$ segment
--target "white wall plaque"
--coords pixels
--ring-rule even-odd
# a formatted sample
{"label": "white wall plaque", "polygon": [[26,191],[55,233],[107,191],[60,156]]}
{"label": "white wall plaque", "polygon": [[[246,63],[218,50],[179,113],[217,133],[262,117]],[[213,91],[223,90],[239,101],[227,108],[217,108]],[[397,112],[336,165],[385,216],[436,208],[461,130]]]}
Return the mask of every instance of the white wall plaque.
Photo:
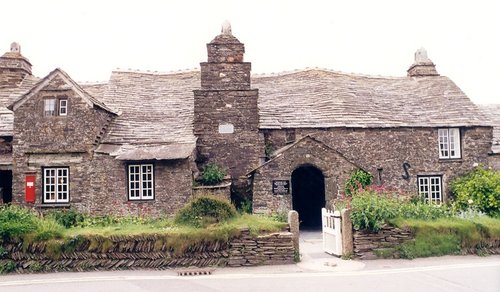
{"label": "white wall plaque", "polygon": [[229,134],[234,133],[234,128],[233,124],[229,124],[229,123],[227,124],[219,124],[219,133],[222,134]]}

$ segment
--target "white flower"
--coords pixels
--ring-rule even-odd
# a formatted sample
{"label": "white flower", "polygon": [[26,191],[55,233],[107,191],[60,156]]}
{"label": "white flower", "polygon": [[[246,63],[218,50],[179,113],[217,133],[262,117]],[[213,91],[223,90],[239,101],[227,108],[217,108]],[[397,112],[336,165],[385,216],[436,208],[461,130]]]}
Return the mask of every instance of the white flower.
{"label": "white flower", "polygon": [[468,204],[472,204],[473,202],[472,198],[471,200],[470,198],[468,201]]}

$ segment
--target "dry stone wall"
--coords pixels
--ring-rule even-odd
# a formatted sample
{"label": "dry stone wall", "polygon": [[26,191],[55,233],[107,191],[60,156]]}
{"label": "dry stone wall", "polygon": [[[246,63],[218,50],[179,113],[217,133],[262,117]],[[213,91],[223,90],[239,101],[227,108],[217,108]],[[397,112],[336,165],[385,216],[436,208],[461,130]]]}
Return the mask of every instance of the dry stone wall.
{"label": "dry stone wall", "polygon": [[409,230],[401,229],[385,225],[376,233],[365,230],[359,231],[354,231],[353,235],[354,249],[354,255],[360,259],[375,259],[386,251],[393,256],[398,257],[397,253],[393,253],[396,247],[406,241],[412,240],[414,238],[414,234]]}
{"label": "dry stone wall", "polygon": [[5,242],[1,245],[7,253],[0,260],[0,264],[10,261],[15,262],[15,271],[19,273],[32,272],[102,270],[137,269],[164,269],[180,267],[234,266],[246,266],[284,264],[290,264],[294,262],[294,252],[292,236],[291,232],[283,232],[264,235],[254,236],[247,230],[242,230],[240,236],[232,239],[227,242],[222,241],[208,242],[203,242],[190,246],[182,253],[176,252],[168,246],[168,238],[157,235],[129,236],[114,236],[107,238],[80,239],[61,245],[62,242],[44,242],[32,243],[24,246],[22,241]]}

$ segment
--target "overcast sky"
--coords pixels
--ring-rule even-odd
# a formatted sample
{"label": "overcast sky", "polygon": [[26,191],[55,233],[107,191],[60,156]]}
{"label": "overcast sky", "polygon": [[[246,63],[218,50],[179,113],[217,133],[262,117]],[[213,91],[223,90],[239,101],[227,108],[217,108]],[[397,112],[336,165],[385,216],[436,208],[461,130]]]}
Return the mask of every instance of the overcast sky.
{"label": "overcast sky", "polygon": [[224,20],[230,20],[233,33],[246,47],[245,60],[252,62],[253,73],[268,73],[315,67],[372,75],[404,76],[414,59],[414,52],[421,47],[426,48],[430,59],[436,64],[439,74],[450,77],[475,103],[500,103],[500,4],[493,0],[457,1],[424,0],[323,1],[260,1],[200,0],[158,1],[148,0],[134,1],[84,0],[44,1],[10,0],[0,2],[0,52],[8,51],[13,40],[22,45],[22,54],[32,62],[34,75],[42,77],[59,66],[77,81],[106,81],[115,68],[160,71],[172,71],[199,68],[199,63],[206,60],[206,45],[219,33]]}

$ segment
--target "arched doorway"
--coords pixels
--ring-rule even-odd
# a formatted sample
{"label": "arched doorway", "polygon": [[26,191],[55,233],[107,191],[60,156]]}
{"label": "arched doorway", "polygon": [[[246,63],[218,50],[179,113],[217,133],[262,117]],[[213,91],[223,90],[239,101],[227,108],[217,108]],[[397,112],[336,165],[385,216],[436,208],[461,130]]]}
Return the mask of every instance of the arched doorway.
{"label": "arched doorway", "polygon": [[321,210],[325,205],[325,185],[323,172],[315,167],[310,165],[306,165],[295,169],[292,173],[292,206],[299,214],[299,219],[301,222],[301,228],[310,229],[321,229]]}

